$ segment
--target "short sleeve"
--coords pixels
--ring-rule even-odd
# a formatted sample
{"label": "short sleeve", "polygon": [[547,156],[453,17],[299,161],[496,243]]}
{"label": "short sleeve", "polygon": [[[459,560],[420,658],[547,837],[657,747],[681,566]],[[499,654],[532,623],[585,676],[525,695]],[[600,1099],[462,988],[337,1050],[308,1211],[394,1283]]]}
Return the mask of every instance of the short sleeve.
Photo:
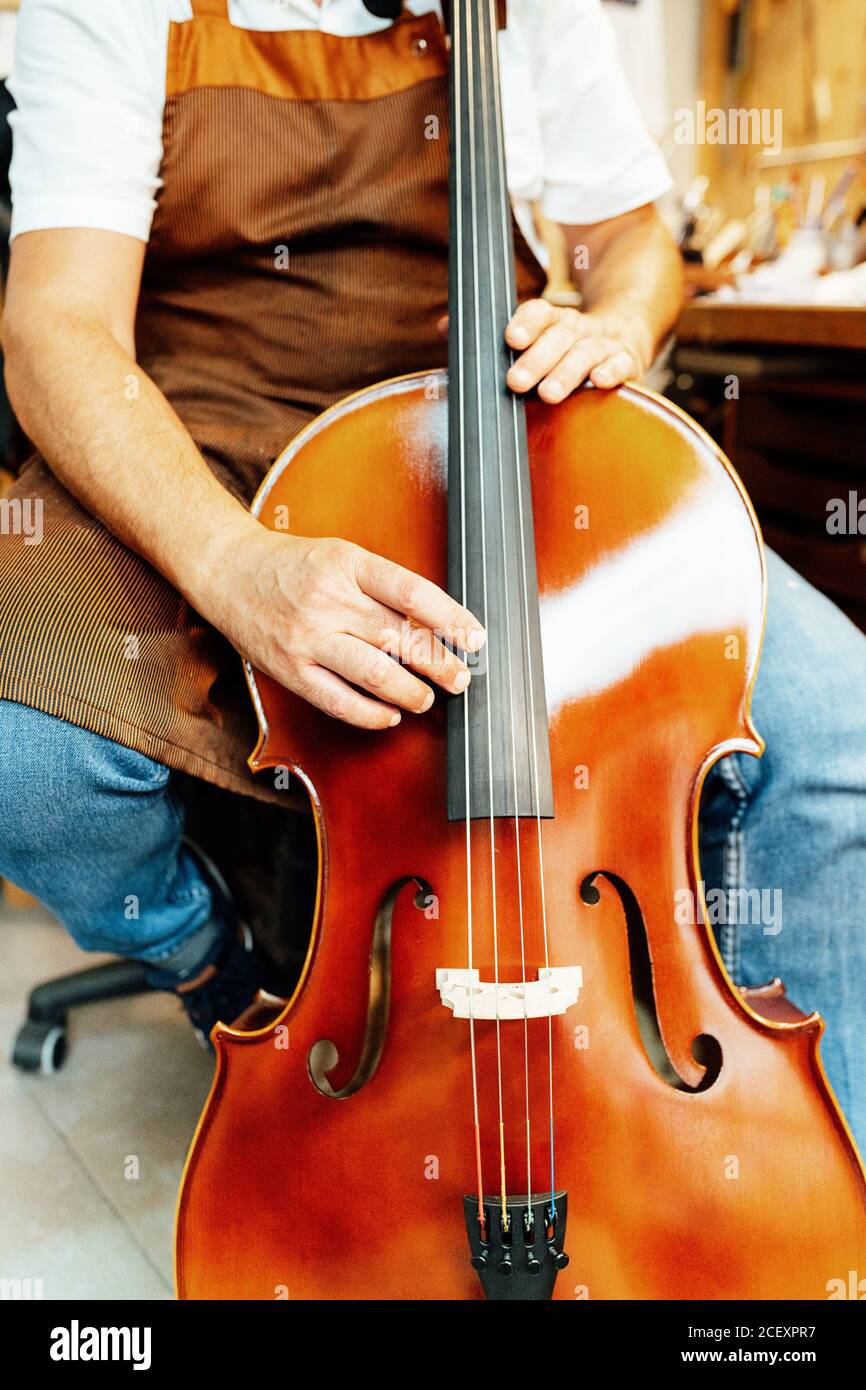
{"label": "short sleeve", "polygon": [[18,109],[12,114],[13,156],[10,177],[13,199],[12,234],[61,227],[83,227],[120,232],[147,242],[160,181],[168,15],[164,0],[24,0],[18,23],[13,72],[8,84]]}
{"label": "short sleeve", "polygon": [[620,60],[615,36],[599,0],[509,0],[509,27],[499,42],[504,84],[508,83],[510,100],[505,109],[506,137],[514,160],[508,176],[514,196],[540,202],[544,215],[560,224],[591,225],[654,201],[669,190],[672,182],[664,158],[645,126]]}

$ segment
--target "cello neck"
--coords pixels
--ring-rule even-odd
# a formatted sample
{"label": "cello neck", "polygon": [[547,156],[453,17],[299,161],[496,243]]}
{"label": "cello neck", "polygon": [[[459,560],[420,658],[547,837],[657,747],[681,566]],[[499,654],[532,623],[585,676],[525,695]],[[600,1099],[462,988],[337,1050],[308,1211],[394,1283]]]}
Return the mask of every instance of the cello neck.
{"label": "cello neck", "polygon": [[543,679],[533,518],[524,404],[504,384],[512,359],[503,331],[516,306],[513,230],[505,170],[497,43],[498,0],[452,0],[450,109],[451,121],[449,303],[449,587],[483,622],[489,635],[480,666],[466,696],[450,702],[448,733],[448,813],[450,819],[553,815],[547,715]]}

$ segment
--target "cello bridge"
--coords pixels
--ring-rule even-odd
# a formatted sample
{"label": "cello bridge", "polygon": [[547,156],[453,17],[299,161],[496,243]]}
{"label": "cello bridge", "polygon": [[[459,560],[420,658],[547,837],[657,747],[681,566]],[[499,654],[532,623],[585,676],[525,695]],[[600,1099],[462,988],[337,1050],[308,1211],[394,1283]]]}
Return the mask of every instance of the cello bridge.
{"label": "cello bridge", "polygon": [[436,985],[442,1004],[458,1018],[485,1020],[518,1020],[563,1015],[578,999],[582,983],[582,968],[577,966],[538,969],[538,979],[506,983],[482,982],[478,970],[440,968],[436,970]]}

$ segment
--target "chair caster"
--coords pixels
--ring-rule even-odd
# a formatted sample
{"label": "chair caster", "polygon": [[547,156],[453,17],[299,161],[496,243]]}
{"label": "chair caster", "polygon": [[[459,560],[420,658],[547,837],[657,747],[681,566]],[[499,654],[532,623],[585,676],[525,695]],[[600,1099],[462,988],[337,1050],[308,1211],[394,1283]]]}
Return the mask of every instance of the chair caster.
{"label": "chair caster", "polygon": [[28,1020],[20,1029],[15,1040],[12,1056],[13,1065],[25,1072],[49,1075],[56,1073],[63,1065],[67,1054],[67,1027],[55,1022],[43,1022]]}

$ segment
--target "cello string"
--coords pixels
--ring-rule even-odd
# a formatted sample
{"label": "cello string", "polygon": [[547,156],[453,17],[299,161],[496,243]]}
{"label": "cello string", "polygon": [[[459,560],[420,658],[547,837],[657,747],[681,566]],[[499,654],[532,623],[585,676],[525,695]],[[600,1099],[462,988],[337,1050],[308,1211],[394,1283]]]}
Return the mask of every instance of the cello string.
{"label": "cello string", "polygon": [[[476,41],[473,26],[477,19],[473,0],[469,0],[467,7],[467,71],[468,79],[467,104],[470,115],[471,136],[469,145],[472,222],[476,396],[476,412],[479,467],[481,559],[484,626],[488,629],[488,580],[484,469],[480,337],[479,247],[476,148],[478,136],[476,121],[475,57]],[[499,998],[500,977],[499,964],[498,911],[492,755],[493,749],[489,647],[490,636],[488,631],[488,677],[485,688],[489,813],[491,904],[494,957],[494,982],[501,1205],[503,1232],[509,1229],[506,1171],[501,1025]]]}
{"label": "cello string", "polygon": [[[539,780],[538,767],[538,738],[535,714],[534,687],[530,672],[529,689],[530,722],[532,734],[531,786],[536,808],[536,833],[545,969],[550,969],[550,958],[541,813],[538,795]],[[525,538],[525,525],[520,463],[518,402],[515,394],[511,393],[512,422],[518,507],[521,575],[525,628],[529,632],[529,601]],[[548,1089],[549,1123],[550,1189],[551,1217],[556,1220],[555,1190],[554,1096],[552,1015],[550,1011],[550,995],[548,990]],[[488,7],[493,40],[491,58],[494,71],[493,87],[497,125],[500,135],[498,150],[501,186],[507,188],[502,131],[501,93],[494,6],[492,0]],[[505,281],[510,289],[512,282],[508,251],[508,230],[510,215],[510,203],[504,195],[500,201],[503,229],[502,246]],[[514,300],[509,294],[509,319],[514,311]]]}
{"label": "cello string", "polygon": [[[511,751],[517,891],[523,1009],[524,1094],[527,1185],[526,1229],[531,1223],[533,1185],[532,1180],[529,1049],[525,934],[517,766],[516,726],[513,683],[509,659],[508,703]],[[497,192],[493,170],[494,152],[491,147],[490,134],[491,113],[490,108],[490,84],[488,80],[482,90],[482,112],[485,179],[488,211],[487,226],[488,256],[493,276],[490,307],[492,329],[495,337],[501,329],[498,317],[499,297],[496,287],[495,254],[493,240],[493,204]],[[504,492],[504,471],[501,410],[497,399],[496,429],[502,557],[506,650],[511,653],[511,623],[507,591],[507,535]],[[480,24],[479,69],[484,74],[486,58],[494,81],[496,76],[491,49],[497,42],[495,30],[491,35],[488,25]],[[508,284],[502,284],[502,294],[508,310]],[[501,202],[503,191],[501,183],[497,194]],[[492,47],[488,53],[485,34]],[[488,5],[488,14],[492,16],[492,5]]]}
{"label": "cello string", "polygon": [[[476,1041],[472,976],[474,953],[474,927],[473,922],[470,753],[468,687],[462,696],[464,736],[467,944],[469,1025],[478,1212],[479,1227],[484,1240],[486,1223],[484,1207],[478,1089]],[[455,229],[454,246],[457,262],[456,284],[461,301],[460,306],[451,306],[452,313],[457,308],[457,345],[458,353],[457,374],[460,385],[461,408],[459,412],[460,448],[462,601],[467,606],[467,563],[465,465],[466,457],[463,400],[464,370],[462,293],[463,279],[462,160],[462,107],[460,85],[461,74],[458,67],[453,79],[455,136]],[[463,49],[458,39],[461,5],[457,2],[453,7],[452,20],[455,50],[459,61]]]}

